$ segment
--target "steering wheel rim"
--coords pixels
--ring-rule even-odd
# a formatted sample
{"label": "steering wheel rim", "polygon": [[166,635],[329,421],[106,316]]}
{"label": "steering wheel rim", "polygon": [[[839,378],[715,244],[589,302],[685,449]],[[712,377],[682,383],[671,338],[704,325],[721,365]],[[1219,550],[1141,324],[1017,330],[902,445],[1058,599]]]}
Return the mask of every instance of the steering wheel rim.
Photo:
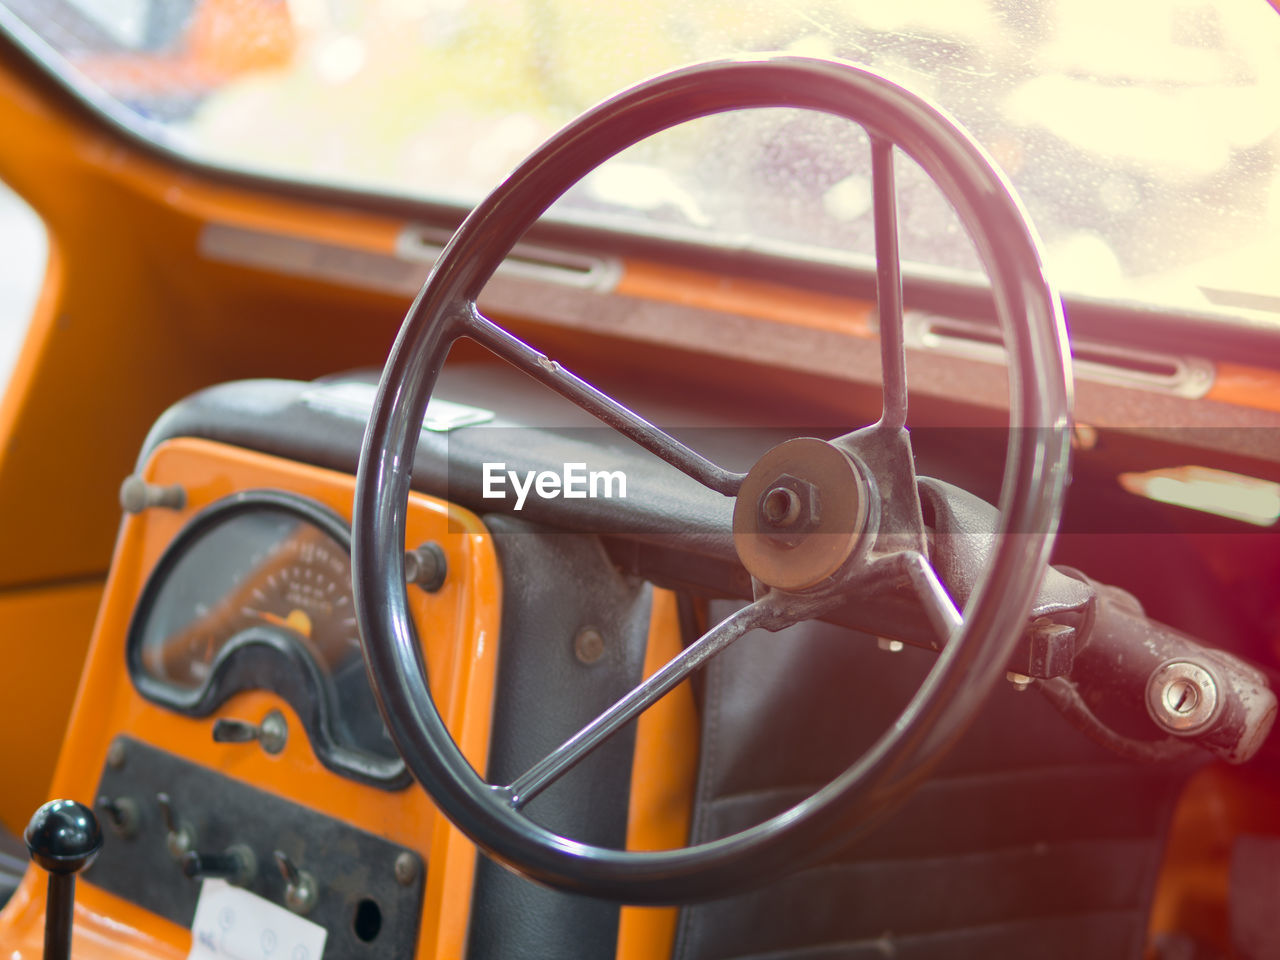
{"label": "steering wheel rim", "polygon": [[[965,727],[1001,675],[1022,632],[1052,545],[1068,471],[1071,394],[1065,326],[1057,297],[1045,277],[1035,234],[1007,184],[980,147],[938,109],[880,76],[852,65],[793,56],[700,63],[639,84],[585,113],[541,146],[468,216],[445,249],[406,317],[381,378],[360,457],[354,507],[353,560],[355,601],[372,684],[385,722],[407,765],[444,814],[489,855],[546,885],[632,904],[676,903],[725,895],[809,861],[902,798]],[[557,835],[523,816],[507,794],[479,777],[452,740],[429,694],[415,628],[407,606],[403,554],[410,471],[427,402],[451,344],[468,336],[497,352],[521,349],[549,371],[555,366],[479,315],[475,305],[482,288],[521,236],[555,199],[607,158],[652,134],[700,116],[753,107],[801,107],[844,117],[907,153],[934,179],[965,225],[991,278],[995,307],[1010,354],[1010,436],[1000,502],[999,543],[983,581],[969,596],[962,623],[896,724],[860,759],[815,794],[778,816],[729,837],[675,850],[635,852],[592,847]],[[708,474],[703,482],[736,491],[736,482]]]}

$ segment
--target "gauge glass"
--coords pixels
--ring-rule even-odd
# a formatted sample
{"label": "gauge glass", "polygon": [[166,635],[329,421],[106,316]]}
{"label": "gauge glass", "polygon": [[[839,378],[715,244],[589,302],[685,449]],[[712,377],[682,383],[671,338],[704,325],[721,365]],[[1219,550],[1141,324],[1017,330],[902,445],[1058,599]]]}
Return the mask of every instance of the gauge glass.
{"label": "gauge glass", "polygon": [[289,511],[260,505],[249,512],[229,512],[223,520],[201,531],[169,567],[149,609],[140,638],[140,663],[145,673],[172,689],[189,691],[201,688],[210,678],[220,653],[229,641],[251,630],[279,631],[303,649],[318,666],[337,706],[334,734],[339,743],[391,760],[397,755],[379,715],[365,671],[352,599],[350,554],[346,546],[315,525]]}

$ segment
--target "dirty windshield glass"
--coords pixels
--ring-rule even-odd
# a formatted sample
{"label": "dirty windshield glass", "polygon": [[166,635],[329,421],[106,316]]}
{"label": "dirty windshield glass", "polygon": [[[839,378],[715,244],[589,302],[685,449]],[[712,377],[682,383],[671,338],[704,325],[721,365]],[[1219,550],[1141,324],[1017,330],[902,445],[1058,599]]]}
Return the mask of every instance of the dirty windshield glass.
{"label": "dirty windshield glass", "polygon": [[[772,51],[846,59],[872,67],[931,99],[959,118],[1005,169],[1045,241],[1051,273],[1064,290],[1100,297],[1280,316],[1280,14],[1264,0],[838,0],[820,3],[779,0],[617,0],[0,0],[0,26],[147,136],[202,160],[282,177],[468,205],[479,199],[543,138],[596,101],[645,77],[695,60]],[[625,153],[575,187],[552,215],[614,228],[833,259],[870,255],[871,246],[868,146],[860,132],[828,117],[771,109],[714,118],[666,133]],[[899,174],[904,256],[919,263],[961,271],[977,265],[967,240],[929,182],[909,167]]]}

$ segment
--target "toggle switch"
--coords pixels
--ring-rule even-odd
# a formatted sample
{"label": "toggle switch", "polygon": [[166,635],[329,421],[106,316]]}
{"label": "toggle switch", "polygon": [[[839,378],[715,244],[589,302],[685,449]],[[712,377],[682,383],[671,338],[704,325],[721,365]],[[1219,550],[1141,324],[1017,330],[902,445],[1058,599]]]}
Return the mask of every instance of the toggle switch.
{"label": "toggle switch", "polygon": [[305,915],[314,907],[319,892],[313,875],[306,871],[299,869],[283,851],[277,850],[272,854],[285,882],[284,904],[296,914]]}
{"label": "toggle switch", "polygon": [[156,801],[167,831],[166,846],[170,855],[174,860],[179,861],[194,847],[196,840],[195,830],[187,821],[178,819],[173,810],[171,799],[167,793],[156,793]]}
{"label": "toggle switch", "polygon": [[251,849],[243,844],[233,844],[221,853],[201,853],[189,850],[181,859],[183,874],[192,879],[221,878],[242,886],[249,884],[257,874],[257,860]]}
{"label": "toggle switch", "polygon": [[287,722],[280,711],[272,710],[265,716],[259,725],[243,720],[227,718],[220,718],[215,721],[212,733],[213,741],[223,743],[245,743],[257,741],[268,754],[279,754],[286,744],[288,732]]}
{"label": "toggle switch", "polygon": [[98,797],[95,803],[96,808],[102,811],[108,824],[123,838],[128,838],[135,835],[139,821],[139,808],[137,802],[131,798],[125,796],[114,798],[104,795]]}

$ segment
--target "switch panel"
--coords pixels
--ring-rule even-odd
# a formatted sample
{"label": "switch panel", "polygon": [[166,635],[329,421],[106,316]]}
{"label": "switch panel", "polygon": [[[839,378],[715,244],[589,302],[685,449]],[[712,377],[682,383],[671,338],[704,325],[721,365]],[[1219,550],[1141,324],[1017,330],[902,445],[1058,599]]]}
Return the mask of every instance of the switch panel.
{"label": "switch panel", "polygon": [[[99,810],[130,810],[126,830],[109,816],[104,818],[105,845],[82,879],[188,928],[193,920],[203,875],[223,875],[257,895],[299,913],[328,929],[324,960],[414,956],[420,920],[425,870],[421,857],[415,851],[123,735],[114,742],[96,792]],[[237,869],[201,871],[200,866],[233,864]]]}

